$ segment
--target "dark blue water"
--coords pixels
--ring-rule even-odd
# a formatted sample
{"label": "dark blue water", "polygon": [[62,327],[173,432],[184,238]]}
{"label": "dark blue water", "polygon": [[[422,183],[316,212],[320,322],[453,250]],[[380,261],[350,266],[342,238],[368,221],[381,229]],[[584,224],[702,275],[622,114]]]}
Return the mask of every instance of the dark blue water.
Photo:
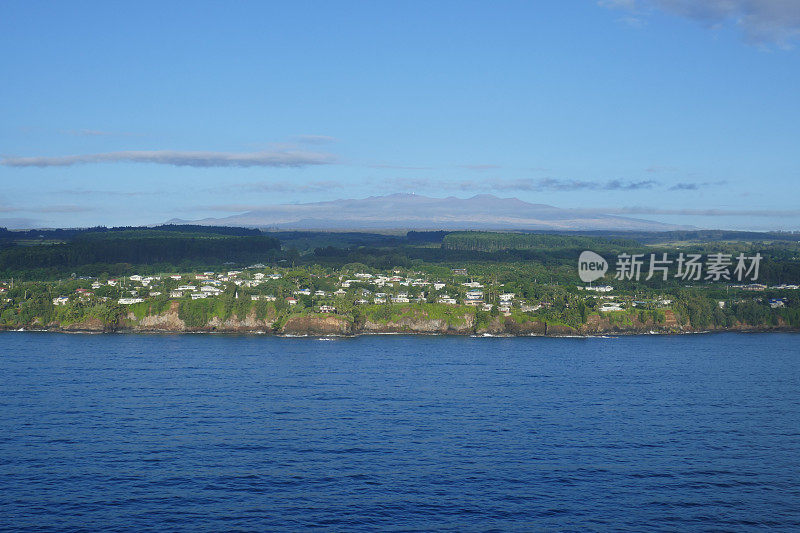
{"label": "dark blue water", "polygon": [[329,341],[262,337],[81,335],[0,333],[0,530],[298,530],[316,528],[340,531],[365,530],[735,530],[800,528],[800,336],[787,334],[656,336],[609,339],[491,339],[383,336]]}

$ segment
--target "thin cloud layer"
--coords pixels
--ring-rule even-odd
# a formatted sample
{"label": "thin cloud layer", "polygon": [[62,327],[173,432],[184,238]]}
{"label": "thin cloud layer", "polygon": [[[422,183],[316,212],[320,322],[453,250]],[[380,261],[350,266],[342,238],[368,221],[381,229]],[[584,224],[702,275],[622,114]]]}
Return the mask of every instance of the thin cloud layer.
{"label": "thin cloud layer", "polygon": [[625,181],[617,179],[605,181],[565,180],[551,178],[539,179],[502,179],[480,180],[436,180],[424,178],[398,178],[387,183],[403,190],[430,189],[441,189],[465,191],[525,191],[542,192],[546,191],[559,192],[564,192],[585,190],[604,191],[631,191],[647,189],[651,189],[660,185],[656,180]]}
{"label": "thin cloud layer", "polygon": [[52,157],[41,156],[31,157],[5,157],[0,164],[10,167],[51,167],[98,163],[147,163],[176,166],[201,167],[297,167],[335,163],[335,156],[325,153],[301,151],[283,151],[243,153],[199,151],[166,151],[127,151]]}
{"label": "thin cloud layer", "polygon": [[85,206],[73,205],[54,205],[50,206],[29,207],[9,206],[0,206],[0,213],[16,213],[20,212],[27,213],[57,213],[61,214],[68,213],[80,213],[93,211],[94,208]]}
{"label": "thin cloud layer", "polygon": [[296,142],[303,144],[312,144],[316,145],[333,143],[337,141],[335,137],[323,135],[297,135],[291,138]]}
{"label": "thin cloud layer", "polygon": [[710,27],[717,27],[732,24],[741,29],[747,41],[757,44],[775,43],[781,45],[786,45],[800,38],[800,3],[796,0],[603,0],[598,3],[603,6],[623,9],[636,13],[656,9],[675,15],[690,19]]}
{"label": "thin cloud layer", "polygon": [[327,181],[321,181],[306,183],[278,182],[269,182],[242,184],[232,187],[236,189],[249,192],[267,192],[271,193],[280,192],[300,193],[323,192],[343,188],[345,184],[335,181],[329,180]]}
{"label": "thin cloud layer", "polygon": [[800,216],[800,210],[743,209],[669,209],[653,207],[637,206],[632,207],[612,208],[580,209],[578,211],[585,213],[624,215],[669,215],[688,216],[721,217],[739,216],[746,217],[795,217]]}

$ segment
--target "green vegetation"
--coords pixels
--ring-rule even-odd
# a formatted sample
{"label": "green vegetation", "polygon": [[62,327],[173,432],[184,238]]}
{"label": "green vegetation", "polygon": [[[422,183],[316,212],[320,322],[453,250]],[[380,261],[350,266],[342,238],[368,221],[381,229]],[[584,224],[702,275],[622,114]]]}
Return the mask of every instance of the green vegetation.
{"label": "green vegetation", "polygon": [[[673,234],[680,243],[660,243],[652,236],[570,234],[466,232],[410,232],[406,235],[308,232],[264,233],[255,229],[188,226],[163,226],[155,228],[102,228],[0,233],[0,327],[75,325],[96,321],[112,329],[175,309],[188,328],[205,328],[211,322],[258,320],[277,330],[292,316],[312,316],[320,312],[337,315],[359,328],[368,322],[380,325],[438,320],[455,330],[471,326],[475,331],[531,323],[572,328],[665,329],[705,329],[747,327],[800,327],[800,291],[780,285],[800,282],[800,244],[788,234],[758,234],[755,240],[724,240],[736,236],[722,231],[706,242],[695,241],[702,233]],[[635,281],[613,279],[615,255],[621,253],[652,254],[762,254],[758,288],[748,288],[724,281],[686,281],[674,276]],[[575,275],[577,256],[586,248],[607,257],[612,269],[601,282],[614,285],[611,295],[586,291]],[[472,284],[477,283],[481,292],[477,305],[465,306]]]}

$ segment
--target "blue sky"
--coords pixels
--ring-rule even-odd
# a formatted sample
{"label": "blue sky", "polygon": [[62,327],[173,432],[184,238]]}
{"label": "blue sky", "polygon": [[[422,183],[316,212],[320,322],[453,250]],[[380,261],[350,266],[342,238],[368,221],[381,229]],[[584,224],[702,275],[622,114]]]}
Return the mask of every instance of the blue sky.
{"label": "blue sky", "polygon": [[260,205],[363,197],[397,192],[464,197],[487,193],[535,202],[705,227],[800,230],[800,3],[786,0],[661,0],[446,2],[364,2],[6,2],[0,8],[0,225],[67,226],[140,224],[228,215]]}

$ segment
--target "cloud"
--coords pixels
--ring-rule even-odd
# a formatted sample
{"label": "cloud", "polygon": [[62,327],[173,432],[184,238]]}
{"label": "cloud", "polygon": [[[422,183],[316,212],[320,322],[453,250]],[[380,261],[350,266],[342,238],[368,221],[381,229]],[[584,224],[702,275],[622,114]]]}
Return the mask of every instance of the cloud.
{"label": "cloud", "polygon": [[524,178],[520,179],[466,180],[434,180],[426,178],[397,178],[383,183],[393,185],[404,190],[415,189],[443,189],[467,191],[570,191],[585,190],[608,191],[627,191],[649,189],[657,186],[658,182],[654,180],[624,181],[616,179],[607,181],[562,180],[553,178],[537,179]]}
{"label": "cloud", "polygon": [[6,206],[0,206],[0,213],[14,213],[18,212],[35,213],[79,213],[93,211],[95,208],[75,205],[53,205],[51,206],[28,207]]}
{"label": "cloud", "polygon": [[323,192],[334,189],[340,189],[344,187],[343,183],[335,181],[318,181],[304,184],[287,182],[269,182],[242,184],[231,187],[240,190],[250,192],[285,192],[298,193]]}
{"label": "cloud", "polygon": [[415,166],[404,166],[400,165],[380,164],[373,164],[368,166],[371,168],[389,169],[406,170],[431,170],[433,167]]}
{"label": "cloud", "polygon": [[115,132],[99,130],[85,129],[78,129],[76,130],[63,130],[60,132],[66,135],[85,137],[117,136],[131,136],[135,134],[124,132]]}
{"label": "cloud", "polygon": [[207,205],[184,208],[180,211],[189,212],[205,211],[224,212],[233,212],[237,213],[256,210],[264,207],[263,205],[255,204],[219,204],[217,205]]}
{"label": "cloud", "polygon": [[311,144],[316,145],[333,143],[339,141],[335,137],[323,135],[297,135],[292,137],[292,141],[303,144]]}
{"label": "cloud", "polygon": [[723,180],[719,181],[709,182],[681,182],[674,185],[668,189],[672,191],[691,190],[700,190],[698,189],[714,186],[720,186],[726,184],[727,182]]}
{"label": "cloud", "polygon": [[748,42],[756,44],[772,43],[785,46],[800,37],[800,3],[796,0],[603,0],[598,2],[600,6],[627,10],[636,13],[659,10],[695,21],[711,28],[733,25],[739,28]]}
{"label": "cloud", "polygon": [[624,215],[669,215],[692,216],[719,217],[741,216],[746,217],[796,217],[800,216],[800,209],[787,210],[759,209],[670,209],[652,207],[636,206],[631,207],[613,208],[578,209],[578,211],[585,213]]}
{"label": "cloud", "polygon": [[662,166],[654,165],[645,169],[645,172],[651,173],[672,172],[679,170],[675,167],[669,166]]}
{"label": "cloud", "polygon": [[654,180],[646,180],[627,182],[616,179],[605,182],[570,180],[544,179],[537,182],[535,190],[569,191],[582,190],[625,191],[650,189],[659,184]]}
{"label": "cloud", "polygon": [[663,188],[670,191],[689,191],[726,184],[726,181],[683,182],[668,186],[656,180],[651,179],[630,181],[615,179],[603,181],[560,179],[551,178],[537,179],[530,178],[510,179],[454,180],[439,180],[428,178],[397,178],[390,180],[381,180],[383,188],[393,188],[403,190],[413,190],[436,189],[466,191],[516,191],[539,192],[604,191],[633,191]]}
{"label": "cloud", "polygon": [[459,168],[462,168],[470,170],[482,171],[489,170],[497,169],[501,168],[500,165],[492,164],[469,164],[467,165],[459,165]]}
{"label": "cloud", "polygon": [[198,167],[204,168],[211,167],[297,167],[315,165],[331,164],[337,160],[334,155],[323,153],[300,151],[267,151],[247,153],[196,151],[128,151],[52,157],[39,156],[35,157],[5,157],[0,164],[10,167],[39,167],[70,166],[79,164],[124,162],[160,164],[164,165]]}
{"label": "cloud", "polygon": [[75,189],[71,189],[67,190],[58,190],[52,191],[53,194],[58,195],[67,195],[84,197],[93,195],[98,196],[124,197],[128,198],[144,196],[156,196],[164,194],[164,191],[155,190],[151,191],[121,191],[99,190]]}

